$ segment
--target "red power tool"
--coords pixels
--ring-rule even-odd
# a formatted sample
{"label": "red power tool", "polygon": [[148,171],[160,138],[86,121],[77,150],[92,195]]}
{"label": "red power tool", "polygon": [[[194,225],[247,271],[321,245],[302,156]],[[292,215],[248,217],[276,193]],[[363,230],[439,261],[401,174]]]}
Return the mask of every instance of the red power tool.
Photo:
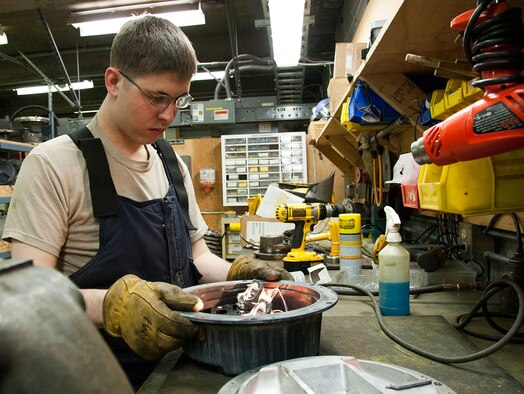
{"label": "red power tool", "polygon": [[524,66],[524,28],[521,8],[509,8],[506,1],[484,0],[474,9],[457,16],[451,23],[451,27],[464,33],[463,37],[465,53],[474,70],[481,73],[481,79],[474,81],[472,86],[485,88],[485,93],[483,98],[425,131],[422,137],[411,145],[413,156],[419,164],[433,163],[437,165],[444,165],[491,156],[524,147],[524,77],[522,73]]}

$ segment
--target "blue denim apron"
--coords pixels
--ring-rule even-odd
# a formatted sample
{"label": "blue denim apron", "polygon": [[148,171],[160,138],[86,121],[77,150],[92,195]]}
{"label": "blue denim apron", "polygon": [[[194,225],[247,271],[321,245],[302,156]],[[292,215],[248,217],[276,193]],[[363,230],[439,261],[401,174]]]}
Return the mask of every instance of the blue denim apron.
{"label": "blue denim apron", "polygon": [[[84,155],[90,180],[90,186],[95,216],[100,218],[99,251],[86,265],[69,277],[80,288],[108,288],[118,279],[127,274],[133,274],[145,280],[169,282],[183,288],[197,284],[201,276],[193,262],[191,244],[188,228],[194,228],[188,218],[187,209],[184,213],[176,193],[183,185],[181,175],[177,178],[178,188],[173,181],[173,155],[170,163],[166,156],[174,154],[171,147],[165,142],[155,145],[163,162],[169,181],[169,190],[163,198],[142,202],[138,202],[116,194],[101,141],[93,138],[88,128],[69,134]],[[133,353],[122,338],[111,337],[101,330],[101,332],[133,383],[133,375],[142,373],[147,376],[156,364],[142,359]],[[93,144],[98,146],[93,150],[89,145]],[[179,194],[186,193],[184,189]]]}

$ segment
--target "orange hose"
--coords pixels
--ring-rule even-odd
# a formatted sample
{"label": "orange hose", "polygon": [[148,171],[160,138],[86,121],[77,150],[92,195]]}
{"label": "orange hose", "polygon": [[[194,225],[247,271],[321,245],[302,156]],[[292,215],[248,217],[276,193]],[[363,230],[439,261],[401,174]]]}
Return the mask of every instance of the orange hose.
{"label": "orange hose", "polygon": [[383,200],[383,190],[382,186],[383,180],[383,173],[381,155],[378,155],[378,164],[379,168],[378,172],[379,178],[378,192],[377,189],[377,184],[376,180],[377,176],[376,171],[376,163],[377,159],[373,158],[373,186],[374,200],[376,205],[379,206],[382,204]]}

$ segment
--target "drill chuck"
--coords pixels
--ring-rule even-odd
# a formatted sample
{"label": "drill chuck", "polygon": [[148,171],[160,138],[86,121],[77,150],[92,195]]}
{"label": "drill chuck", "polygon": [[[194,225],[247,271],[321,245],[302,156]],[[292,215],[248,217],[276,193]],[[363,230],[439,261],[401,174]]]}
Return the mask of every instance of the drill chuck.
{"label": "drill chuck", "polygon": [[339,204],[326,204],[325,206],[326,212],[326,216],[324,217],[337,217],[341,214],[346,213],[351,213],[352,211],[351,207],[345,205]]}

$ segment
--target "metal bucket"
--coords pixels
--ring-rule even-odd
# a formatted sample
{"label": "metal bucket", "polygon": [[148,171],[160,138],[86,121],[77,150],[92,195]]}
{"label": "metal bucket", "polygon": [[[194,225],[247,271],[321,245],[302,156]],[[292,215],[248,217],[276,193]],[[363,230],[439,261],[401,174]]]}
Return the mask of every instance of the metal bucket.
{"label": "metal bucket", "polygon": [[187,342],[184,346],[185,353],[194,360],[218,367],[227,375],[237,375],[243,372],[263,365],[293,358],[318,355],[319,350],[322,313],[335,305],[339,299],[336,293],[330,289],[318,285],[298,284],[291,282],[264,282],[264,288],[279,288],[288,308],[288,312],[250,316],[234,314],[214,314],[209,311],[218,306],[234,304],[238,294],[246,290],[251,281],[229,281],[195,286],[183,289],[203,299],[204,312],[180,312],[180,314],[205,330],[205,339]]}

